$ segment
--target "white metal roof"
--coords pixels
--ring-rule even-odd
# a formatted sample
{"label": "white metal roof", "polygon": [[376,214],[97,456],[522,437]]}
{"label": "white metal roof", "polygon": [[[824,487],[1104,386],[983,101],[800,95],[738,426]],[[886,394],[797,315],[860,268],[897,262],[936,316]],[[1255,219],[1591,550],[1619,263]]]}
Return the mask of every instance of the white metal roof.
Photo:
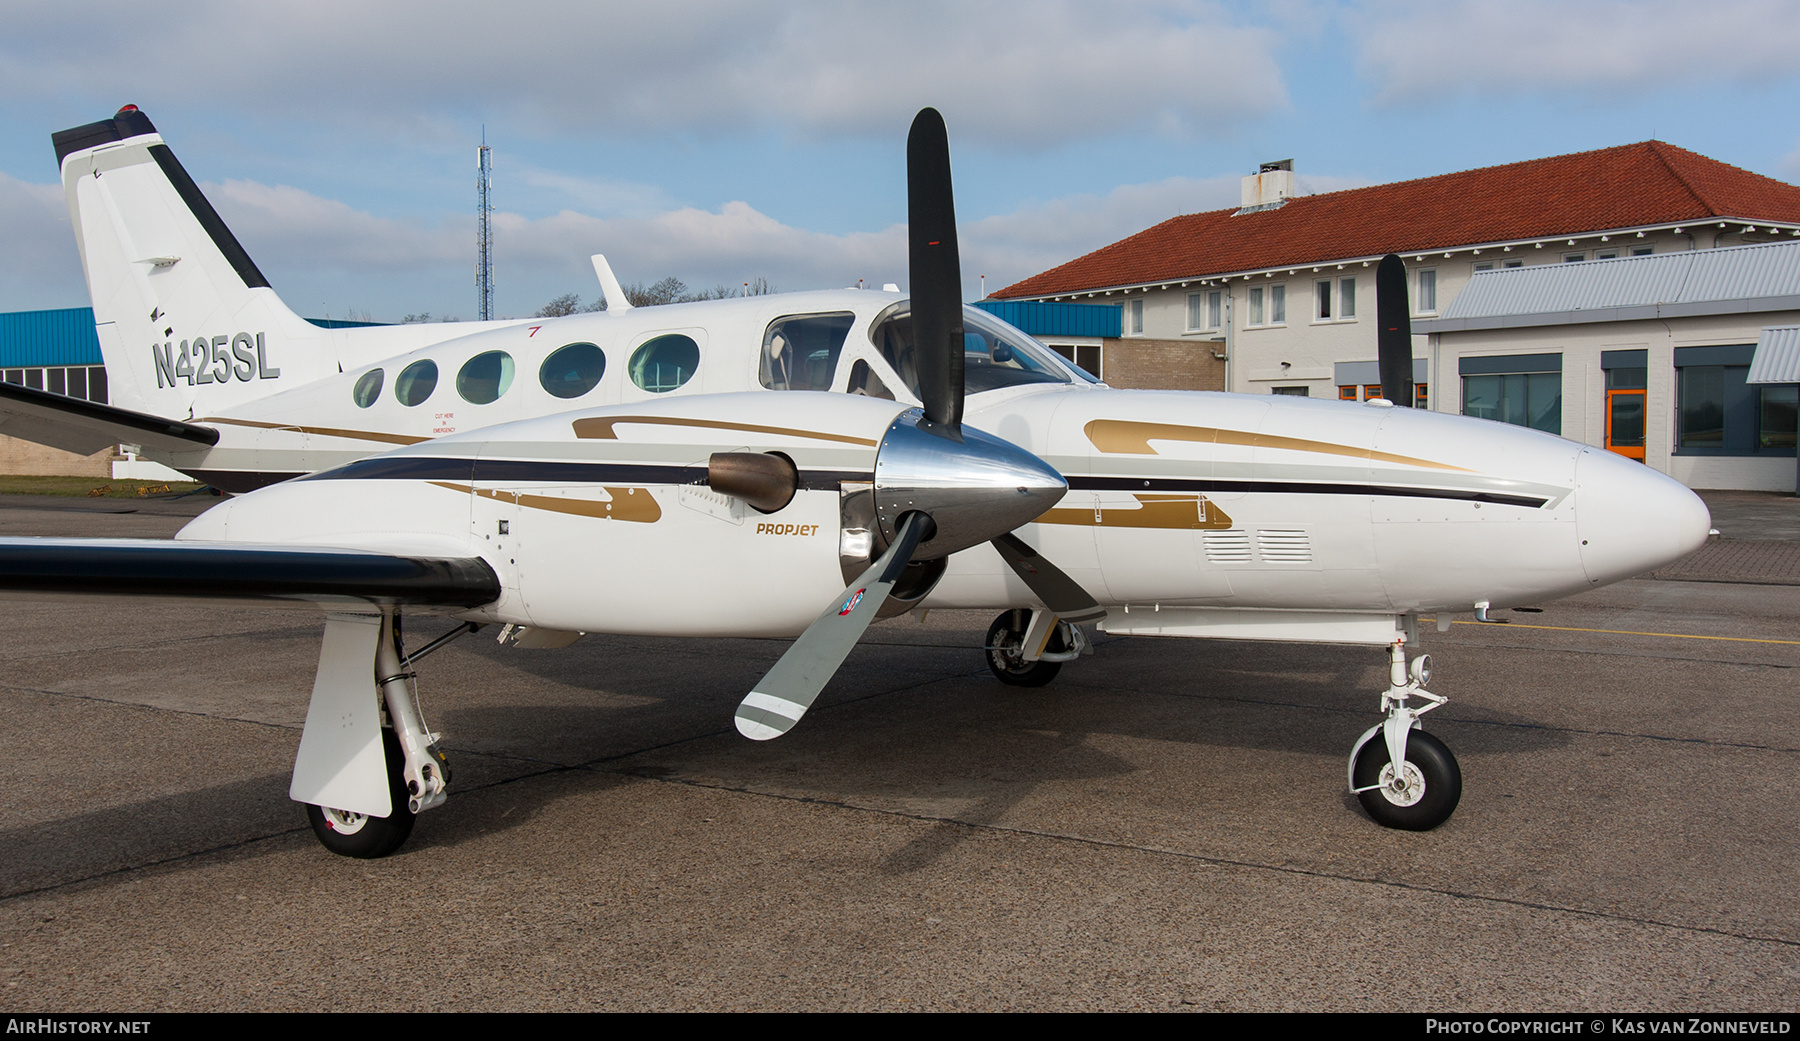
{"label": "white metal roof", "polygon": [[1800,326],[1778,326],[1763,328],[1747,377],[1747,383],[1800,383]]}
{"label": "white metal roof", "polygon": [[1477,272],[1439,319],[1414,321],[1413,330],[1418,333],[1660,318],[1688,315],[1800,310],[1800,241],[1544,265]]}

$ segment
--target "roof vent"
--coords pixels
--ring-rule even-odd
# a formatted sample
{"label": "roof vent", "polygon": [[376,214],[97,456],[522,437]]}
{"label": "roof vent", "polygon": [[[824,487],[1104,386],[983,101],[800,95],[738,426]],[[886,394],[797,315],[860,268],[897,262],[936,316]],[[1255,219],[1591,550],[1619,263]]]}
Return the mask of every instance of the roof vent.
{"label": "roof vent", "polygon": [[1257,174],[1245,176],[1241,182],[1241,205],[1238,214],[1249,213],[1278,208],[1294,195],[1293,159],[1263,162]]}

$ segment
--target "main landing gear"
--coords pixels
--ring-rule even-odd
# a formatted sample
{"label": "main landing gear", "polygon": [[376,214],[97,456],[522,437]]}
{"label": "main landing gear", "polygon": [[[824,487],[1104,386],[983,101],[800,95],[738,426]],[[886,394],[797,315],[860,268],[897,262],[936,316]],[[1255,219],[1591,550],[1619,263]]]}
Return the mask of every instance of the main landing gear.
{"label": "main landing gear", "polygon": [[[1373,820],[1386,827],[1416,831],[1432,830],[1450,817],[1460,800],[1462,781],[1459,764],[1444,743],[1422,730],[1418,718],[1448,700],[1423,689],[1430,678],[1429,656],[1421,654],[1408,665],[1401,639],[1390,646],[1390,687],[1382,696],[1382,708],[1388,718],[1365,732],[1352,749],[1348,768],[1349,786]],[[1414,695],[1429,703],[1414,711],[1406,702]]]}
{"label": "main landing gear", "polygon": [[412,663],[456,637],[480,627],[467,623],[409,656],[403,650],[399,612],[385,607],[380,616],[337,614],[328,616],[319,672],[289,795],[306,804],[307,817],[318,840],[332,853],[362,859],[382,858],[396,851],[409,837],[417,814],[443,804],[450,775],[447,761],[421,720],[408,685]]}
{"label": "main landing gear", "polygon": [[1057,674],[1063,662],[1092,652],[1092,646],[1080,628],[1058,618],[1046,609],[1016,609],[1001,613],[990,626],[985,643],[989,668],[1000,682],[1013,686],[1036,687],[1047,685]]}

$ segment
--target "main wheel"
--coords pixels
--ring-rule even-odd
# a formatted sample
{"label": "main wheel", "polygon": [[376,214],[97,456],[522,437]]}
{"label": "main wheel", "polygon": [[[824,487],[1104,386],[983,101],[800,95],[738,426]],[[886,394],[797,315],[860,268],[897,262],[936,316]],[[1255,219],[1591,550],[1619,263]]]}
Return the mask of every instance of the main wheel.
{"label": "main wheel", "polygon": [[[1048,684],[1059,672],[1062,663],[1047,661],[1028,661],[1024,659],[1022,646],[1031,613],[1021,608],[1000,614],[989,628],[986,641],[988,664],[995,677],[1005,684],[1017,686],[1036,687]],[[1052,633],[1049,649],[1061,651],[1059,635]]]}
{"label": "main wheel", "polygon": [[393,810],[387,818],[375,817],[350,811],[312,805],[306,807],[308,817],[317,838],[325,848],[338,855],[361,859],[375,859],[394,853],[408,838],[413,827],[415,816],[408,807],[409,794],[405,786],[403,775],[404,758],[396,732],[385,727],[382,733]]}
{"label": "main wheel", "polygon": [[1405,770],[1397,778],[1383,735],[1378,731],[1359,751],[1353,773],[1355,789],[1378,785],[1357,795],[1364,808],[1377,823],[1392,828],[1415,831],[1431,830],[1449,819],[1459,802],[1462,789],[1460,768],[1453,754],[1440,740],[1422,730],[1413,729],[1408,736]]}

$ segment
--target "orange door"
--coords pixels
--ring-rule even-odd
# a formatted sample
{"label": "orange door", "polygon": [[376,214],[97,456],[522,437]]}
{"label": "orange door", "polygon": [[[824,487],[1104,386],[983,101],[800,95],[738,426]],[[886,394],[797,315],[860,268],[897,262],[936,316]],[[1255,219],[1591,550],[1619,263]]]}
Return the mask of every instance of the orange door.
{"label": "orange door", "polygon": [[1609,450],[1642,462],[1645,458],[1645,391],[1640,389],[1607,390],[1605,447]]}

